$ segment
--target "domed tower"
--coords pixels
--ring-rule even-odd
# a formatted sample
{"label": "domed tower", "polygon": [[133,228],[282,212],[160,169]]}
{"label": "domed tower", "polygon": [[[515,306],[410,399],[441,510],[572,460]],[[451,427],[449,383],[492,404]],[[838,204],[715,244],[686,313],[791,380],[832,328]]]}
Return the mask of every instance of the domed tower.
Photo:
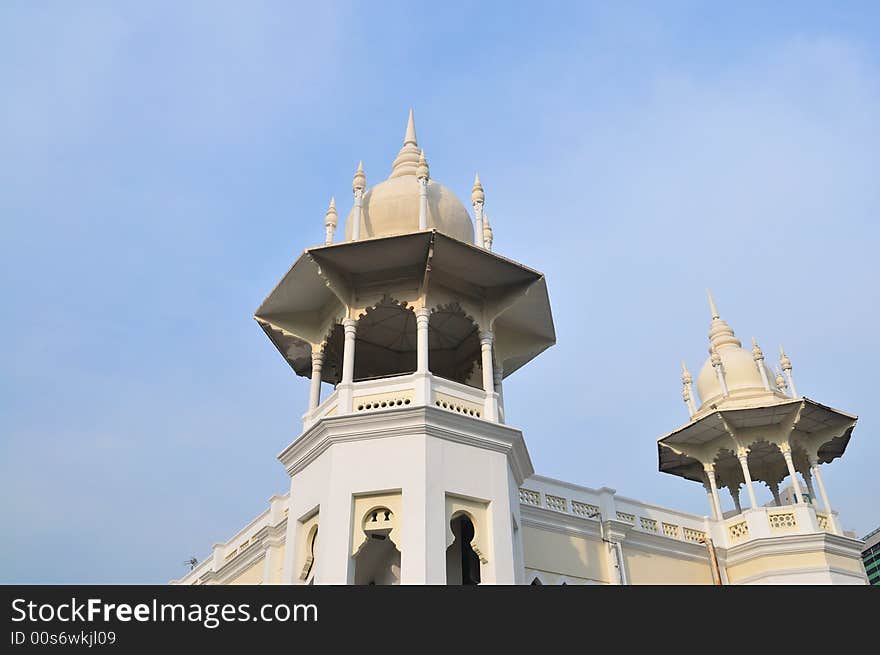
{"label": "domed tower", "polygon": [[[478,229],[456,194],[431,178],[427,158],[418,145],[412,111],[389,178],[368,189],[363,163],[359,164],[352,183],[354,201],[344,226],[344,240],[334,243],[338,219],[334,200],[325,217],[325,245],[307,248],[257,310],[254,316],[296,375],[310,378],[310,392],[301,435],[278,456],[292,478],[283,578],[288,583],[344,584],[522,582],[523,569],[519,522],[518,487],[533,471],[521,431],[504,424],[502,381],[556,341],[544,275],[490,252],[492,233],[482,214],[485,195],[477,177],[471,197]],[[333,387],[322,399],[322,386]]]}
{"label": "domed tower", "polygon": [[[700,405],[694,395],[693,380],[686,364],[682,362],[682,393],[691,421],[658,440],[659,470],[704,484],[711,510],[712,539],[719,548],[729,582],[862,583],[865,577],[855,563],[860,543],[843,535],[836,512],[831,507],[819,467],[843,455],[858,418],[796,394],[790,359],[780,346],[780,371],[772,372],[756,339],[747,351],[728,324],[721,319],[710,292],[709,299],[711,314],[708,355],[696,379]],[[805,567],[779,571],[772,557],[794,551],[805,553]],[[774,502],[759,507],[755,489],[756,482],[767,485]],[[778,487],[786,478],[790,481],[794,504],[783,504]],[[719,488],[728,488],[735,510],[722,512]],[[749,507],[742,509],[741,492],[744,488]],[[817,500],[813,482],[820,492]]]}

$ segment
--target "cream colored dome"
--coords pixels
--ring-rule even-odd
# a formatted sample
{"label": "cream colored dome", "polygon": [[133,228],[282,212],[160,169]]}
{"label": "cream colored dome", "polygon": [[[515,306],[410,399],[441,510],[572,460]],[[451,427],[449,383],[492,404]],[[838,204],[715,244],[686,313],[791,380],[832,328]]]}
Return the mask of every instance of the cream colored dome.
{"label": "cream colored dome", "polygon": [[[772,396],[778,391],[774,382],[774,377],[761,356],[761,365],[766,373],[770,390],[766,389],[754,352],[746,350],[729,325],[720,318],[710,292],[709,297],[712,320],[709,333],[709,356],[697,376],[697,388],[702,408],[709,404],[714,404],[724,401],[749,398],[755,396]],[[713,350],[720,359],[726,387],[728,392],[728,398],[724,398],[717,371],[712,362]]]}
{"label": "cream colored dome", "polygon": [[[415,174],[392,177],[378,184],[366,192],[363,202],[363,212],[360,233],[361,239],[415,232],[419,230],[419,184]],[[428,201],[427,224],[429,229],[434,229],[456,239],[470,243],[474,242],[474,230],[470,215],[461,202],[449,189],[433,180],[428,180]],[[346,239],[351,239],[354,211],[352,208],[346,222]]]}
{"label": "cream colored dome", "polygon": [[[726,384],[731,397],[738,395],[767,394],[759,370],[751,352],[733,345],[720,347],[717,352],[721,359]],[[697,390],[702,403],[719,401],[722,397],[722,390],[715,370],[709,357],[704,364],[697,377]],[[774,377],[765,364],[763,364],[768,377],[768,381],[772,381]]]}
{"label": "cream colored dome", "polygon": [[[423,175],[427,176],[427,166],[418,147],[412,109],[410,112],[403,145],[393,163],[389,178],[366,191],[363,198],[362,215],[359,233],[360,239],[411,233],[419,231],[419,216],[420,190],[418,177],[420,166],[424,166]],[[427,227],[467,243],[474,243],[474,227],[469,213],[459,199],[447,188],[433,180],[429,179],[427,189]],[[351,240],[355,212],[354,207],[348,214],[345,229],[346,240]],[[359,168],[356,187],[363,188],[363,173]]]}

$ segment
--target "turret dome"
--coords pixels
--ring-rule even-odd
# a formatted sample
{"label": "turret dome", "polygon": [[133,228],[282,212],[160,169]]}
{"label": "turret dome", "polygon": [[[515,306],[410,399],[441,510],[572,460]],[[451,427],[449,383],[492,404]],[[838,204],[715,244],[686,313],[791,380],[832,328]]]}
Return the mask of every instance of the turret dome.
{"label": "turret dome", "polygon": [[[370,238],[403,234],[419,231],[419,215],[420,189],[418,177],[420,153],[416,138],[413,113],[411,109],[405,135],[404,143],[393,164],[390,177],[366,191],[363,198],[361,222],[359,233],[359,238]],[[450,189],[429,178],[427,185],[427,227],[467,243],[474,243],[474,230],[471,218],[466,208]],[[345,230],[346,240],[351,239],[355,214],[355,208],[348,213]]]}

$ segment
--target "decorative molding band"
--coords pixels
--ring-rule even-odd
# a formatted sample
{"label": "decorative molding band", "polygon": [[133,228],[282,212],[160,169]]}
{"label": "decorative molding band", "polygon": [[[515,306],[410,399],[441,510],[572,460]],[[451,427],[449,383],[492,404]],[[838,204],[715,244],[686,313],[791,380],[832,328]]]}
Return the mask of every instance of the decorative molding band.
{"label": "decorative molding band", "polygon": [[406,436],[423,435],[505,454],[518,485],[534,473],[521,431],[514,428],[430,406],[417,406],[388,409],[374,414],[341,415],[323,418],[310,427],[296,440],[277,456],[291,476],[302,470],[334,444]]}

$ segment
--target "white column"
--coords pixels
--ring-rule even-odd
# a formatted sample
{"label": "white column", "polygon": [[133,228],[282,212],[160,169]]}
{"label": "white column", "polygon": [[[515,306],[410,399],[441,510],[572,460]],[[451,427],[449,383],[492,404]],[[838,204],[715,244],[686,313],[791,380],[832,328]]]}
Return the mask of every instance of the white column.
{"label": "white column", "polygon": [[339,393],[340,413],[350,413],[353,409],[353,382],[356,332],[357,321],[349,318],[345,318],[342,324],[344,328],[344,340],[343,357],[342,378],[339,387]]}
{"label": "white column", "polygon": [[498,416],[497,403],[497,395],[494,390],[493,357],[493,345],[494,337],[492,331],[483,331],[479,334],[481,346],[481,359],[483,383],[483,387],[485,392],[484,413],[484,418],[493,421],[497,421]]}
{"label": "white column", "polygon": [[426,308],[415,309],[417,340],[417,364],[416,373],[426,374],[429,370],[429,326],[430,310]]}
{"label": "white column", "polygon": [[728,487],[729,491],[732,498],[737,512],[742,514],[742,509],[740,500],[740,496],[739,485],[735,487]]}
{"label": "white column", "polygon": [[499,418],[499,422],[504,423],[503,389],[502,383],[503,377],[503,367],[499,362],[494,369],[494,389],[497,396]]}
{"label": "white column", "polygon": [[792,367],[790,359],[786,354],[783,347],[780,344],[780,363],[787,380],[789,389],[791,390],[791,396],[796,399],[797,394],[792,375]]}
{"label": "white column", "polygon": [[812,482],[812,475],[811,473],[812,467],[803,473],[803,477],[806,484],[811,504],[819,504],[816,502],[817,498]]}
{"label": "white column", "polygon": [[770,384],[766,369],[764,365],[764,356],[762,351],[757,342],[756,338],[752,336],[753,347],[752,351],[755,362],[762,380],[762,382],[766,391],[771,391]]}
{"label": "white column", "polygon": [[420,197],[419,208],[419,230],[422,231],[427,230],[427,186],[428,182],[427,178],[421,178],[418,180],[419,186],[419,193]]}
{"label": "white column", "polygon": [[472,205],[474,210],[475,222],[475,244],[480,247],[484,247],[483,218],[483,208],[485,199],[485,195],[478,174],[476,174],[472,191]]}
{"label": "white column", "polygon": [[758,506],[748,465],[748,449],[740,449],[737,455],[741,466],[750,503],[750,508],[755,508]]}
{"label": "white column", "polygon": [[810,456],[810,470],[818,485],[825,512],[831,515],[832,511],[821,475],[819,469],[818,460],[816,456]]}
{"label": "white column", "polygon": [[709,483],[708,478],[704,473],[703,485],[707,495],[707,499],[710,505],[710,511],[711,515],[714,520],[718,520],[719,518],[717,514],[712,493],[711,487]]}
{"label": "white column", "polygon": [[729,394],[722,366],[722,360],[716,349],[713,346],[711,354],[711,363],[716,372],[720,387],[722,392],[722,396],[726,398]]}
{"label": "white column", "polygon": [[716,520],[722,520],[723,514],[721,507],[720,500],[716,483],[715,473],[713,464],[704,465],[704,472],[710,488],[710,501],[712,505],[714,516]]}
{"label": "white column", "polygon": [[786,443],[781,446],[782,453],[785,460],[788,471],[791,478],[793,487],[795,494],[795,500],[797,504],[803,502],[802,492],[795,468],[794,469],[790,445]]}
{"label": "white column", "polygon": [[360,161],[354,178],[352,186],[354,197],[354,223],[352,227],[352,240],[358,240],[360,237],[360,227],[362,220],[362,205],[366,182],[363,165]]}
{"label": "white column", "polygon": [[354,223],[352,227],[352,240],[360,240],[360,228],[362,217],[362,209],[363,189],[356,189],[354,192],[355,204]]}
{"label": "white column", "polygon": [[779,493],[778,483],[774,482],[769,482],[767,483],[772,495],[776,506],[779,507],[781,506],[781,499]]}
{"label": "white column", "polygon": [[309,410],[310,412],[316,409],[320,403],[320,391],[322,368],[325,355],[323,351],[313,351],[311,356],[312,358],[312,370],[310,382]]}

